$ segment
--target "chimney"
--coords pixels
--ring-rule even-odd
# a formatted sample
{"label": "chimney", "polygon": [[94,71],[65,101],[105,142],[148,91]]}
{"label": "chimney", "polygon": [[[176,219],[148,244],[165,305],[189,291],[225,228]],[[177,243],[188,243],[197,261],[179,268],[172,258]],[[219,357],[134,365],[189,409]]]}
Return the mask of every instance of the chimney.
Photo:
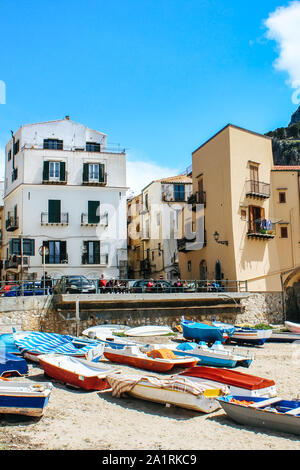
{"label": "chimney", "polygon": [[68,115],[66,116],[65,117],[66,120],[70,120],[70,116]]}

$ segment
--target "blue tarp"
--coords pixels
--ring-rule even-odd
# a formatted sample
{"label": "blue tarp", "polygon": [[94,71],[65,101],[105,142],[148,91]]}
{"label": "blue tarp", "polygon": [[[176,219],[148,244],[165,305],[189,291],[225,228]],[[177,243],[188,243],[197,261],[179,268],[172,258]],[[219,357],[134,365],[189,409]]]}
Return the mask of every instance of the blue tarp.
{"label": "blue tarp", "polygon": [[28,373],[28,366],[26,361],[24,358],[16,356],[16,355],[8,353],[2,349],[0,349],[0,376],[2,376],[9,373],[16,373],[20,375],[27,375]]}

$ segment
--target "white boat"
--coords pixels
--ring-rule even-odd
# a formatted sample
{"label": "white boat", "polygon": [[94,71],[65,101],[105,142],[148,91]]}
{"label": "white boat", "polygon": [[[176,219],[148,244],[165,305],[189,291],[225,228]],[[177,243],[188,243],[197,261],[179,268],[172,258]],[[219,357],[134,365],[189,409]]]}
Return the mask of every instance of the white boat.
{"label": "white boat", "polygon": [[300,334],[300,324],[291,322],[289,321],[285,321],[285,326],[289,331],[294,333],[296,334]]}
{"label": "white boat", "polygon": [[255,345],[263,345],[271,337],[273,330],[271,329],[259,329],[248,327],[240,327],[236,326],[235,332],[233,334],[230,338],[230,342],[233,341],[239,343],[243,343]]}
{"label": "white boat", "polygon": [[143,337],[150,336],[159,336],[163,335],[174,334],[173,333],[172,329],[167,326],[153,325],[145,325],[147,326],[143,326],[129,329],[123,332],[127,336]]}
{"label": "white boat", "polygon": [[212,387],[208,384],[203,383],[199,385],[184,377],[168,378],[160,378],[153,376],[131,376],[123,374],[112,374],[107,376],[107,380],[111,387],[113,396],[119,397],[127,393],[133,397],[153,402],[176,406],[187,409],[205,413],[210,413],[215,411],[220,408],[220,404],[216,399],[227,394],[228,390],[226,386],[216,387]]}
{"label": "white boat", "polygon": [[93,326],[86,329],[82,332],[82,335],[94,339],[100,339],[102,340],[111,337],[113,338],[116,337],[116,333],[123,333],[127,330],[131,328],[129,326],[123,325],[106,324],[102,324],[102,325]]}
{"label": "white boat", "polygon": [[49,382],[42,383],[36,382],[31,382],[17,381],[5,379],[0,379],[0,413],[9,414],[28,415],[26,416],[40,417],[43,415],[48,402],[53,385]]}

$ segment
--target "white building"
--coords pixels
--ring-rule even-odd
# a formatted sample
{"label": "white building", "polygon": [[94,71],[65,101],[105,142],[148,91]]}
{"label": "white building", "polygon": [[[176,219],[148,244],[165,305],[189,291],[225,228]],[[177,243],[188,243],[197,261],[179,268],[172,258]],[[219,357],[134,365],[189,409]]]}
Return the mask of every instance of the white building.
{"label": "white building", "polygon": [[[66,119],[22,126],[13,136],[6,146],[5,191],[4,195],[5,219],[4,250],[6,257],[6,276],[16,278],[27,274],[31,277],[40,278],[44,270],[54,278],[70,274],[81,274],[91,278],[98,278],[103,272],[106,277],[126,277],[127,256],[126,231],[126,151],[109,149],[106,135],[70,120],[67,115]],[[34,239],[34,242],[25,241],[23,256],[12,258],[12,239]],[[34,256],[25,256],[32,245],[34,245]]]}

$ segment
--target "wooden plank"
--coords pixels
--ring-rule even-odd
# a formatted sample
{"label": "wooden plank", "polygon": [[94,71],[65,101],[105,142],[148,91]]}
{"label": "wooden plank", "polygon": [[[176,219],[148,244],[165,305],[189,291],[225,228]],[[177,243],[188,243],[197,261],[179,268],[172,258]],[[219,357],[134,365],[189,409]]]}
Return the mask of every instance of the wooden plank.
{"label": "wooden plank", "polygon": [[266,406],[273,403],[277,402],[281,400],[281,398],[277,397],[275,397],[268,400],[260,401],[253,404],[249,405],[250,407],[255,408]]}
{"label": "wooden plank", "polygon": [[287,415],[295,415],[299,413],[300,413],[300,407],[298,407],[285,413]]}

